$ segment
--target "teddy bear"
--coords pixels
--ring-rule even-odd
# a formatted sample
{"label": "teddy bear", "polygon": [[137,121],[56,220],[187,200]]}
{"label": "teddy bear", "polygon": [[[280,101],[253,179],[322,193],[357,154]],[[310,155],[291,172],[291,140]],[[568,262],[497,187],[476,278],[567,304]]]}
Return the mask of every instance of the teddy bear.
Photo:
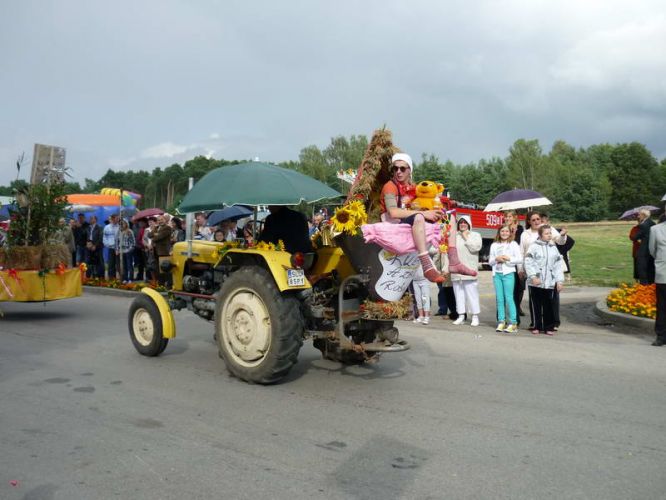
{"label": "teddy bear", "polygon": [[415,196],[409,207],[415,210],[426,210],[441,209],[443,206],[440,197],[444,190],[444,186],[442,184],[431,181],[425,180],[418,183],[415,187]]}

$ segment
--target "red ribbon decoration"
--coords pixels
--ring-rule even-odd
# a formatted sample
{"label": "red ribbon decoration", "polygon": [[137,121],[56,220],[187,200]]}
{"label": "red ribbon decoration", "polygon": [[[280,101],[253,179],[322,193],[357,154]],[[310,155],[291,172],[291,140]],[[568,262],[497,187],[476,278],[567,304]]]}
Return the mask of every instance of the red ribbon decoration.
{"label": "red ribbon decoration", "polygon": [[66,267],[65,264],[61,262],[62,263],[59,263],[55,270],[55,273],[59,276],[63,277],[66,271]]}
{"label": "red ribbon decoration", "polygon": [[7,270],[8,276],[13,279],[15,280],[15,281],[23,292],[25,293],[25,290],[22,284],[17,270],[13,268]]}

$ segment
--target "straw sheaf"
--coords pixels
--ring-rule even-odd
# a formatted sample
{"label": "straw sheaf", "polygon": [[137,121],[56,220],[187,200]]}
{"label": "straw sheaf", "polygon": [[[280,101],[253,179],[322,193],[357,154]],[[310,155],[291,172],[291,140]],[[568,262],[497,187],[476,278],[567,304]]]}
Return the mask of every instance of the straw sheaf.
{"label": "straw sheaf", "polygon": [[369,223],[378,222],[381,214],[380,193],[383,186],[391,177],[391,158],[393,154],[401,151],[392,143],[392,134],[390,130],[383,128],[374,132],[359,168],[357,177],[348,194],[347,201],[363,200],[365,204]]}
{"label": "straw sheaf", "polygon": [[52,269],[57,268],[60,264],[64,264],[67,267],[71,267],[71,255],[67,245],[61,244],[50,244],[45,246],[44,244],[41,259],[41,268],[46,269]]}
{"label": "straw sheaf", "polygon": [[40,270],[42,254],[42,246],[15,246],[5,249],[2,261],[3,267],[7,269],[24,270]]}

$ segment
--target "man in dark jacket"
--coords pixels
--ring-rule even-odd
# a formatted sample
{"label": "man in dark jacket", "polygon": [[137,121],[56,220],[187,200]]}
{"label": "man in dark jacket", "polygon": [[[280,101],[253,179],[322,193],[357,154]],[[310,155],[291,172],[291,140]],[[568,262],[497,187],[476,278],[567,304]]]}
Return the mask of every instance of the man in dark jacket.
{"label": "man in dark jacket", "polygon": [[90,217],[90,221],[86,243],[88,262],[87,276],[90,277],[103,279],[105,275],[103,256],[103,230],[101,226],[97,224],[97,219],[94,215]]}
{"label": "man in dark jacket", "polygon": [[76,248],[76,263],[79,264],[87,261],[87,252],[86,245],[89,233],[89,223],[85,221],[85,216],[83,213],[79,213],[77,218],[76,225],[73,230]]}
{"label": "man in dark jacket", "polygon": [[290,209],[284,206],[269,206],[270,215],[265,220],[264,227],[258,241],[270,242],[276,245],[280,239],[284,242],[285,250],[290,253],[300,252],[305,253],[313,252],[312,244],[309,238],[309,230],[307,221],[304,215],[296,211]]}
{"label": "man in dark jacket", "polygon": [[161,286],[167,283],[168,278],[167,274],[162,272],[159,268],[159,257],[167,256],[170,254],[171,240],[171,235],[172,231],[166,220],[164,215],[157,216],[157,225],[150,235],[156,261],[158,264],[158,281]]}

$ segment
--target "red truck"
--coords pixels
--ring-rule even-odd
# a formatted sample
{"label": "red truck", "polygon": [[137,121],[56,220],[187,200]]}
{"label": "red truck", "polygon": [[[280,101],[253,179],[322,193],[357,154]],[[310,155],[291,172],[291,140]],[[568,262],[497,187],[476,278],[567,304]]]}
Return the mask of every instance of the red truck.
{"label": "red truck", "polygon": [[[489,212],[484,211],[475,204],[463,203],[451,199],[446,196],[441,196],[440,199],[447,210],[455,208],[458,217],[462,215],[468,216],[471,220],[472,230],[477,232],[482,236],[483,244],[480,254],[480,261],[485,264],[488,260],[490,247],[497,233],[497,230],[503,225],[504,219],[504,213],[495,211]],[[518,215],[519,223],[524,223],[525,215]]]}

